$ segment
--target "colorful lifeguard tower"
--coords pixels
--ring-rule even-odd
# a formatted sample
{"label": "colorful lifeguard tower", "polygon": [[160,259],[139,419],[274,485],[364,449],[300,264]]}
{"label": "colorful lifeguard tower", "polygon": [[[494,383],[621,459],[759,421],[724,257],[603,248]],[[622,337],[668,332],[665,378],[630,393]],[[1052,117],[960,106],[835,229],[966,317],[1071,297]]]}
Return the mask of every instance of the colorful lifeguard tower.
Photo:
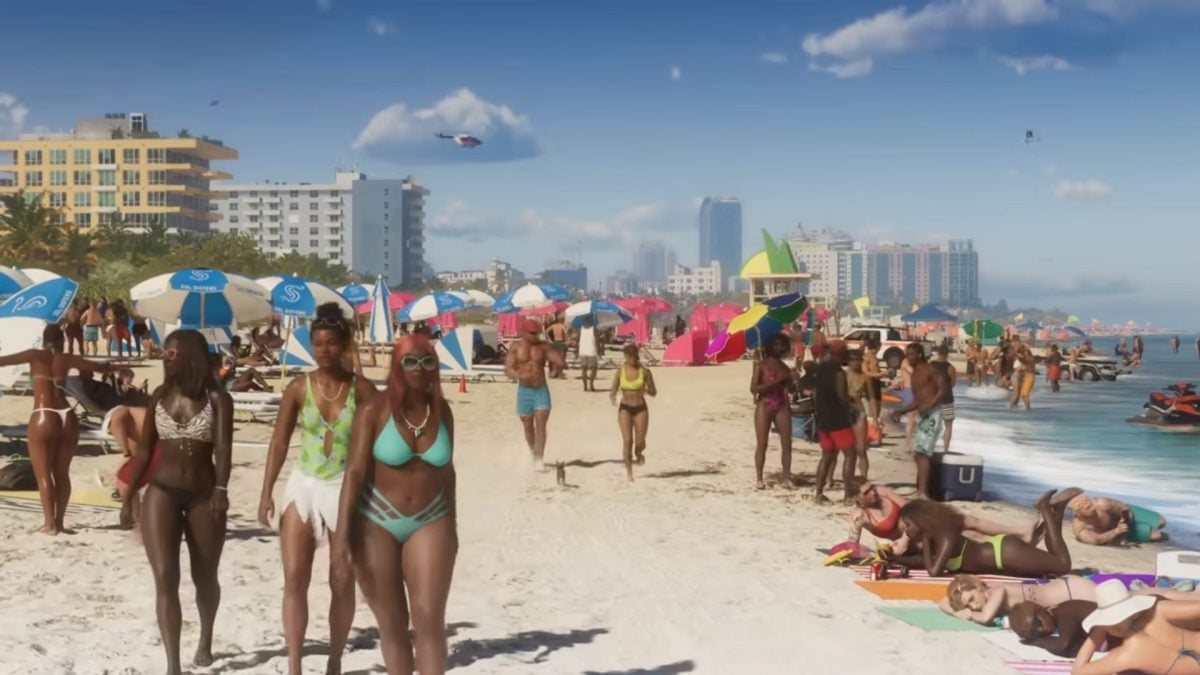
{"label": "colorful lifeguard tower", "polygon": [[[767,231],[763,230],[764,249],[750,257],[743,266],[740,273],[740,278],[747,281],[749,286],[749,306],[763,302],[770,298],[790,293],[807,293],[809,283],[818,277],[810,273],[799,272],[790,248],[785,241],[775,242]],[[809,303],[820,306],[837,299],[815,298],[809,297]]]}

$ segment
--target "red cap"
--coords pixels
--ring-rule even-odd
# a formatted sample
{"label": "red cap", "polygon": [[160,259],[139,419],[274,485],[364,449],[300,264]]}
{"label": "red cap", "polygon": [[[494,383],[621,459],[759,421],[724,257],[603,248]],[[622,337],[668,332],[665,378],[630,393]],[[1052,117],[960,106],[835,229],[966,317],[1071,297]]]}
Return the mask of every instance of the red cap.
{"label": "red cap", "polygon": [[525,319],[521,325],[522,332],[529,333],[536,335],[541,332],[541,325],[536,321],[532,319]]}

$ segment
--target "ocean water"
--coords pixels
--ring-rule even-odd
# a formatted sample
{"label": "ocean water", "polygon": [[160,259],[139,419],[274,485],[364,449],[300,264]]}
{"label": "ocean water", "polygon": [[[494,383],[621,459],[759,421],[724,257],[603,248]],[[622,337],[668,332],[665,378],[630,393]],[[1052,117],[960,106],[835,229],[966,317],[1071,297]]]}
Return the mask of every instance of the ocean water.
{"label": "ocean water", "polygon": [[[1145,364],[1114,382],[1063,382],[1061,394],[1052,394],[1043,374],[1032,395],[1032,411],[1007,410],[1007,402],[980,401],[964,398],[961,384],[956,393],[958,415],[951,450],[985,458],[985,491],[1006,500],[1028,505],[1045,489],[1078,486],[1093,494],[1113,497],[1161,512],[1168,519],[1168,530],[1177,544],[1194,548],[1200,545],[1200,433],[1167,433],[1131,425],[1126,420],[1140,413],[1151,392],[1182,380],[1200,385],[1200,363],[1194,347],[1195,335],[1181,335],[1180,354],[1169,353],[1169,336],[1146,336]],[[1093,339],[1098,354],[1112,354],[1117,338]]]}

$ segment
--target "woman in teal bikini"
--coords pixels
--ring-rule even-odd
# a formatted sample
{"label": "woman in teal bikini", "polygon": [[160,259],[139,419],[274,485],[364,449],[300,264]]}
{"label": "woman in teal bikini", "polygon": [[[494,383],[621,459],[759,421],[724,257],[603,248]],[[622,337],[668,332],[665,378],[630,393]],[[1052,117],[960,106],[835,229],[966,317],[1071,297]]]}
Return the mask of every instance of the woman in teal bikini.
{"label": "woman in teal bikini", "polygon": [[[301,433],[301,454],[293,467],[284,492],[279,528],[284,577],[283,619],[290,674],[299,675],[308,616],[307,597],[316,547],[338,523],[338,506],[351,436],[351,426],[357,407],[365,405],[375,395],[375,388],[366,378],[358,378],[345,367],[345,355],[351,348],[351,326],[335,303],[321,306],[309,330],[317,368],[313,373],[295,378],[284,391],[268,455],[257,517],[264,528],[270,528],[276,512],[272,492],[287,457],[289,443],[298,425]],[[343,562],[334,556],[331,560],[330,651],[327,673],[339,673],[341,658],[353,620],[355,599],[352,573],[337,575],[336,565]]]}
{"label": "woman in teal bikini", "polygon": [[1056,495],[1054,490],[1043,495],[1035,505],[1044,523],[1044,532],[1047,550],[1042,550],[1018,537],[1009,535],[995,535],[983,541],[970,540],[963,534],[965,527],[962,515],[948,506],[928,500],[915,500],[905,505],[900,512],[901,521],[911,541],[920,543],[920,555],[895,557],[896,562],[913,567],[926,569],[931,576],[960,573],[979,574],[1004,574],[1032,578],[1067,575],[1071,570],[1071,555],[1062,536],[1062,522],[1067,500],[1080,493],[1076,487]]}
{"label": "woman in teal bikini", "polygon": [[[333,554],[340,560],[352,559],[357,579],[376,618],[380,630],[383,659],[389,675],[411,674],[415,669],[423,675],[439,675],[447,669],[448,651],[445,627],[445,612],[458,545],[455,514],[454,427],[451,409],[443,397],[438,374],[439,362],[432,343],[425,335],[409,335],[394,346],[386,394],[358,407],[354,421],[347,466],[341,494]],[[415,653],[408,631],[410,619],[416,635]]]}

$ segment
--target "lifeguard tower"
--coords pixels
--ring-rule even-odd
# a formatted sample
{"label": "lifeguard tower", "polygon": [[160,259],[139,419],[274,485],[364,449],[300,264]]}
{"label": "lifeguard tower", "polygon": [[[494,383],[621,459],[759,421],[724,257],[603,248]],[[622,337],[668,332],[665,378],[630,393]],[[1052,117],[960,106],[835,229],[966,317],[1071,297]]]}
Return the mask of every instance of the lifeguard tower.
{"label": "lifeguard tower", "polygon": [[[767,231],[762,231],[765,249],[750,257],[743,266],[740,273],[740,278],[747,281],[749,286],[749,306],[763,302],[770,298],[790,293],[806,293],[810,282],[818,277],[810,273],[799,272],[790,248],[786,242],[775,242]],[[820,306],[836,299],[816,298],[808,298],[810,304]]]}

